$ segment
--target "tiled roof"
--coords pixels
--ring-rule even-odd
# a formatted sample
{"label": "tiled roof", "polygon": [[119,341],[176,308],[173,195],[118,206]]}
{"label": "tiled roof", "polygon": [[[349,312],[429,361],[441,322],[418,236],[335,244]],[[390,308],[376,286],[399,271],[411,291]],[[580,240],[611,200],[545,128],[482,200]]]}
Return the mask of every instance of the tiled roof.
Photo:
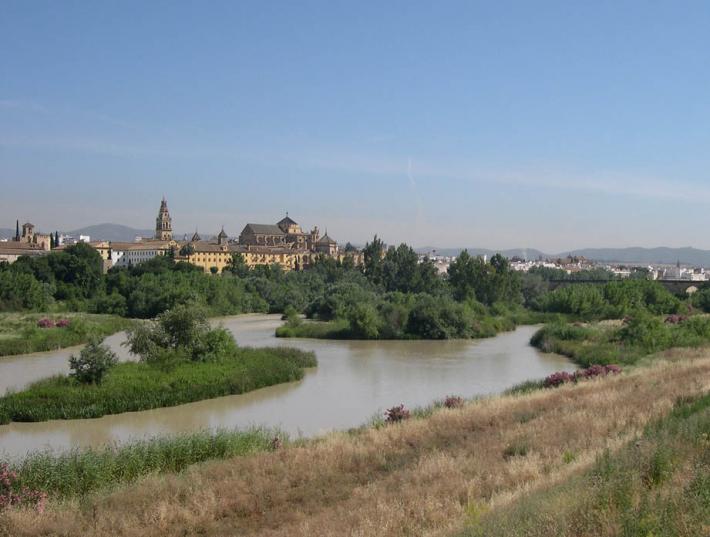
{"label": "tiled roof", "polygon": [[133,250],[155,250],[166,249],[170,246],[168,241],[143,241],[139,242],[111,242],[110,246],[112,250],[124,251]]}
{"label": "tiled roof", "polygon": [[242,233],[246,232],[250,232],[257,235],[283,235],[285,234],[281,228],[277,225],[271,224],[258,224],[248,223],[245,227]]}

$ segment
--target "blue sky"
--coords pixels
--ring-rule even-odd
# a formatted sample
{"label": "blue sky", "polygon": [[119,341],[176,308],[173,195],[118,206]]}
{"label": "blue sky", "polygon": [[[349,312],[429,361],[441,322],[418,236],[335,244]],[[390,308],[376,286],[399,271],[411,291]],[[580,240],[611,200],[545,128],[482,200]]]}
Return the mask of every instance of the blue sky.
{"label": "blue sky", "polygon": [[585,246],[710,246],[710,4],[703,2],[190,2],[50,2],[2,0],[0,12],[0,227],[12,227],[16,218],[32,221],[43,229],[69,229],[106,221],[150,229],[162,195],[167,196],[176,230],[238,233],[246,222],[276,222],[286,211],[306,227],[319,225],[340,241],[364,242],[377,232],[389,243],[404,241],[420,246],[532,247],[554,252]]}

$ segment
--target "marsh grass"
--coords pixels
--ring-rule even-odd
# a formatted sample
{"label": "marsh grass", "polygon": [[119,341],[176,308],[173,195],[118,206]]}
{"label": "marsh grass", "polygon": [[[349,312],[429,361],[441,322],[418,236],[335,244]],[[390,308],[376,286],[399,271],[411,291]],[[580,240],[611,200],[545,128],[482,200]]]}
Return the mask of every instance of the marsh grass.
{"label": "marsh grass", "polygon": [[59,376],[37,382],[26,389],[0,398],[0,424],[12,421],[32,422],[59,419],[97,418],[103,415],[171,406],[200,400],[241,393],[272,385],[302,379],[305,368],[317,366],[314,353],[295,349],[274,347],[270,348],[238,348],[235,355],[218,361],[202,362],[184,361],[168,367],[159,367],[144,362],[120,363],[110,369],[100,384],[82,385],[71,377]]}
{"label": "marsh grass", "polygon": [[156,437],[124,445],[99,449],[79,450],[58,454],[49,451],[32,453],[19,461],[10,461],[11,468],[16,471],[22,485],[32,490],[40,490],[56,498],[79,496],[118,485],[129,483],[149,474],[177,473],[194,464],[214,459],[224,459],[273,449],[275,437],[279,439],[280,445],[285,445],[286,435],[276,430],[255,428],[247,431],[203,431],[166,437]]}
{"label": "marsh grass", "polygon": [[334,321],[302,321],[298,323],[287,323],[275,330],[276,337],[289,338],[306,338],[329,339],[349,339],[349,323],[345,320],[336,320]]}
{"label": "marsh grass", "polygon": [[[24,354],[54,350],[85,343],[94,338],[102,339],[107,336],[133,326],[134,321],[112,315],[102,315],[79,313],[45,314],[34,314],[0,313],[0,356]],[[71,322],[65,327],[40,328],[37,324],[39,320],[45,318],[54,320],[67,319]]]}

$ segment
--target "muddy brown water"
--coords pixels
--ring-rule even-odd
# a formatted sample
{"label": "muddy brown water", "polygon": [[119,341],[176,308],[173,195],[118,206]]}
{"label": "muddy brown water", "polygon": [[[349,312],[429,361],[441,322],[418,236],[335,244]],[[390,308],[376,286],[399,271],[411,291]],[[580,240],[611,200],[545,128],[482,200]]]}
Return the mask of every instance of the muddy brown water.
{"label": "muddy brown water", "polygon": [[[0,426],[0,455],[16,458],[32,451],[50,449],[55,451],[123,443],[152,436],[193,431],[208,428],[244,428],[255,425],[278,427],[293,435],[311,436],[331,430],[359,426],[391,406],[402,403],[408,407],[423,406],[451,394],[469,397],[492,394],[531,378],[539,378],[559,370],[574,370],[574,365],[562,356],[541,353],[527,344],[537,328],[528,326],[484,340],[426,341],[345,341],[274,338],[274,331],[281,323],[278,315],[242,315],[214,320],[233,332],[239,344],[246,346],[265,346],[284,345],[315,351],[319,362],[318,367],[307,371],[302,380],[261,389],[246,394],[223,397],[174,407],[115,415],[94,419],[11,424]],[[0,394],[9,389],[19,389],[37,379],[67,371],[67,358],[78,348],[0,359]],[[116,334],[107,340],[124,361],[133,358],[121,344],[126,335]]]}

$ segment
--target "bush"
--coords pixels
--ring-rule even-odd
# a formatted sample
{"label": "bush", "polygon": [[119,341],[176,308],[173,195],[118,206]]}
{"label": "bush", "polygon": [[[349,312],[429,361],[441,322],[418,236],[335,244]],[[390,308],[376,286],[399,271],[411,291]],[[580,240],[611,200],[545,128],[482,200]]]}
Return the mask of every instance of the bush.
{"label": "bush", "polygon": [[385,423],[396,423],[410,418],[410,414],[409,410],[405,408],[404,404],[400,404],[400,405],[389,408],[385,413]]}
{"label": "bush", "polygon": [[100,384],[104,376],[118,361],[116,354],[112,352],[108,346],[101,344],[98,340],[94,339],[87,344],[80,352],[79,356],[72,355],[69,359],[70,370],[73,372],[69,375],[82,384]]}
{"label": "bush", "polygon": [[596,364],[584,369],[578,370],[571,374],[564,371],[556,372],[546,377],[542,385],[547,388],[557,387],[568,382],[577,382],[581,380],[613,374],[617,374],[621,372],[621,368],[617,365],[613,364],[605,365],[600,365]]}
{"label": "bush", "polygon": [[46,494],[40,491],[34,490],[21,486],[17,473],[11,469],[6,463],[0,463],[0,512],[6,508],[14,506],[32,506],[41,512],[44,510],[44,504],[46,500]]}
{"label": "bush", "polygon": [[137,354],[144,362],[166,365],[184,360],[199,361],[211,361],[234,356],[237,349],[236,343],[231,333],[223,328],[210,329],[205,309],[198,305],[179,305],[159,315],[155,322],[148,322],[136,327],[129,332],[127,343],[132,353]]}
{"label": "bush", "polygon": [[443,402],[444,407],[451,409],[454,408],[459,408],[463,406],[464,402],[462,398],[458,396],[450,395],[445,398]]}

